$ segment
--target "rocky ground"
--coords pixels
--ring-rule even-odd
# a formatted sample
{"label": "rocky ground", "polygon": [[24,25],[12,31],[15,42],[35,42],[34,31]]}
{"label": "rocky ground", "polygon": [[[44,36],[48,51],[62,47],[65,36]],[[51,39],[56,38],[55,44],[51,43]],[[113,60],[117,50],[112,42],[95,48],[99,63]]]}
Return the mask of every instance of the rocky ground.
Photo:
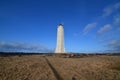
{"label": "rocky ground", "polygon": [[17,56],[0,57],[0,80],[120,80],[120,56],[110,56],[106,55],[94,56],[89,56],[77,58],[68,58],[55,56],[31,55],[18,56],[16,55]]}

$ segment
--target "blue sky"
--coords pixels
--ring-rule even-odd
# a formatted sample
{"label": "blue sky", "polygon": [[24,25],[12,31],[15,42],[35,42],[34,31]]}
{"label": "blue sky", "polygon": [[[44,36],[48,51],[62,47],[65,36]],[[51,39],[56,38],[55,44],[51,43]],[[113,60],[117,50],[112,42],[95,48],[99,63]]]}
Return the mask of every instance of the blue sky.
{"label": "blue sky", "polygon": [[65,48],[67,52],[85,52],[89,53],[94,52],[120,52],[120,1],[118,0],[0,0],[0,51],[20,51],[26,52],[24,51],[31,52],[45,52],[54,51],[56,44],[57,28],[59,23],[61,23],[64,25],[65,37]]}

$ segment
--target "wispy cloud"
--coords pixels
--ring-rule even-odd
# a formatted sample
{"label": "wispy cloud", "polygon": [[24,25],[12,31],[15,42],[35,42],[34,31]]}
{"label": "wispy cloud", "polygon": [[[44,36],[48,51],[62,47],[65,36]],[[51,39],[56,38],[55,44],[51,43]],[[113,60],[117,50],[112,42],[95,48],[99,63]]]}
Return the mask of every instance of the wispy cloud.
{"label": "wispy cloud", "polygon": [[113,24],[115,25],[119,25],[120,23],[120,15],[116,15],[115,17],[114,15],[114,20]]}
{"label": "wispy cloud", "polygon": [[102,17],[106,17],[111,15],[112,13],[116,12],[116,14],[114,14],[113,18],[113,22],[111,24],[107,24],[100,28],[97,33],[97,36],[99,36],[109,31],[110,30],[112,30],[110,29],[115,27],[113,26],[118,26],[120,23],[120,16],[118,11],[120,8],[120,2],[117,2],[117,3],[110,5],[104,8],[103,12]]}
{"label": "wispy cloud", "polygon": [[[100,28],[97,33],[97,36],[99,36],[110,30],[116,26],[120,25],[120,15],[116,15],[112,18],[114,18],[113,22],[111,24],[107,24]],[[119,32],[120,31],[118,27],[116,31],[112,31],[115,35],[115,32]]]}
{"label": "wispy cloud", "polygon": [[95,27],[96,27],[97,23],[91,23],[87,25],[86,25],[83,31],[84,36],[85,35]]}
{"label": "wispy cloud", "polygon": [[111,14],[119,9],[120,9],[120,2],[116,2],[118,3],[105,7],[103,10],[103,14],[102,17],[105,17],[111,15]]}
{"label": "wispy cloud", "polygon": [[104,8],[103,12],[104,12],[102,16],[103,17],[109,16],[113,11],[115,9],[111,6],[107,6],[109,7]]}
{"label": "wispy cloud", "polygon": [[113,40],[107,44],[108,50],[108,51],[115,52],[120,52],[120,40]]}
{"label": "wispy cloud", "polygon": [[30,44],[18,42],[6,43],[8,42],[0,42],[0,51],[5,51],[3,52],[7,51],[10,52],[8,51],[17,52],[50,52],[53,50],[48,49],[48,48],[43,46],[39,44]]}
{"label": "wispy cloud", "polygon": [[117,32],[120,32],[120,28],[117,28]]}
{"label": "wispy cloud", "polygon": [[116,9],[119,9],[120,7],[120,2],[117,3],[112,6]]}
{"label": "wispy cloud", "polygon": [[98,30],[97,35],[98,36],[99,36],[108,31],[113,27],[109,24],[107,24],[105,25],[101,28]]}

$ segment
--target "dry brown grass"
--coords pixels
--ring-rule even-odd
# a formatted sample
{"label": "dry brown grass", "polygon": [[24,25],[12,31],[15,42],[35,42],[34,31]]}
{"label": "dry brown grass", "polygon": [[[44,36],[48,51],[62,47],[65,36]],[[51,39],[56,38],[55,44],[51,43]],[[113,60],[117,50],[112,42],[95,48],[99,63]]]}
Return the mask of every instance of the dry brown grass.
{"label": "dry brown grass", "polygon": [[0,80],[62,80],[60,79],[67,80],[120,80],[120,56],[97,56],[91,57],[93,56],[81,58],[64,58],[49,56],[45,56],[45,57],[38,55],[34,55],[30,56],[30,55],[28,56],[24,56],[20,57],[18,56],[4,57],[0,57]]}
{"label": "dry brown grass", "polygon": [[64,80],[71,80],[73,76],[74,78],[75,76],[76,80],[120,80],[120,56],[94,56],[96,57],[92,57],[78,58],[66,58],[48,57],[48,58],[52,65],[53,65],[60,75],[61,76],[62,76]]}
{"label": "dry brown grass", "polygon": [[10,57],[1,57],[0,60],[0,80],[55,80],[55,76],[53,76],[53,74],[51,70],[46,62],[46,61],[43,57],[35,55],[36,56],[24,56],[20,57],[16,56]]}

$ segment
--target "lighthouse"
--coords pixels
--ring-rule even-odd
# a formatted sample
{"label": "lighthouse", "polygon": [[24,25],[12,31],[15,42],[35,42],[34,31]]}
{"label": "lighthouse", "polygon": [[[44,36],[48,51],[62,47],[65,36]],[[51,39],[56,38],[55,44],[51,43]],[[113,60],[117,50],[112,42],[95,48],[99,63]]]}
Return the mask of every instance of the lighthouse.
{"label": "lighthouse", "polygon": [[65,53],[64,42],[64,29],[62,24],[59,24],[57,30],[57,41],[56,46],[55,53]]}

